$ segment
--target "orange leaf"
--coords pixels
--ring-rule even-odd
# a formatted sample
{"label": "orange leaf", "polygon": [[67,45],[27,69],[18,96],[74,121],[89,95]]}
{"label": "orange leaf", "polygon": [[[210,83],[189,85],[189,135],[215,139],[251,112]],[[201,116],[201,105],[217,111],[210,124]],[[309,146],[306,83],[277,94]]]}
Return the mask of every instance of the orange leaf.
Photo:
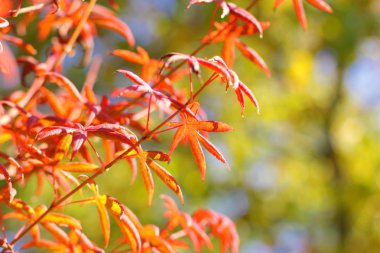
{"label": "orange leaf", "polygon": [[232,3],[227,3],[228,6],[231,14],[244,21],[249,24],[251,24],[257,27],[257,28],[261,35],[263,33],[263,29],[259,21],[250,13],[247,10],[243,9]]}
{"label": "orange leaf", "polygon": [[85,102],[80,93],[75,86],[69,79],[62,75],[58,73],[54,72],[46,72],[48,73],[44,73],[43,75],[48,77],[50,81],[57,84],[57,85],[62,86],[74,97],[79,101],[84,103]]}
{"label": "orange leaf", "polygon": [[258,55],[256,51],[246,45],[242,42],[240,40],[236,39],[235,43],[237,47],[243,55],[254,63],[263,70],[268,77],[272,76],[271,75],[269,70],[266,64],[262,58]]}
{"label": "orange leaf", "polygon": [[114,218],[120,229],[123,234],[129,242],[133,253],[136,253],[141,251],[141,239],[137,229],[134,224],[129,218],[126,214],[124,210],[124,206],[121,204],[114,198],[107,196],[106,200],[105,200],[104,204]]}
{"label": "orange leaf", "polygon": [[150,87],[148,83],[147,83],[141,78],[137,75],[130,71],[126,70],[125,70],[120,69],[116,71],[123,74],[127,77],[132,81],[135,83],[144,87],[150,92],[152,92],[152,88]]}
{"label": "orange leaf", "polygon": [[202,135],[198,133],[198,139],[207,150],[215,157],[220,161],[225,164],[227,165],[228,169],[230,169],[228,162],[225,159],[218,149],[209,141]]}
{"label": "orange leaf", "polygon": [[198,59],[197,59],[200,64],[214,71],[222,77],[223,81],[227,82],[230,85],[234,84],[233,83],[229,72],[227,68],[223,66],[214,59],[216,58],[209,59],[211,60],[205,60],[200,58]]}
{"label": "orange leaf", "polygon": [[42,240],[35,241],[35,240],[27,242],[28,243],[22,244],[24,245],[20,248],[24,250],[29,248],[34,247],[42,249],[46,249],[51,251],[58,252],[64,250],[65,247],[59,243],[47,240],[41,239]]}
{"label": "orange leaf", "polygon": [[276,9],[285,1],[283,0],[275,0],[274,7],[274,9]]}
{"label": "orange leaf", "polygon": [[134,46],[135,42],[134,38],[130,29],[127,24],[126,24],[116,17],[114,13],[108,9],[104,7],[96,4],[89,18],[91,21],[98,25],[117,32],[125,38],[128,42],[130,46]]}
{"label": "orange leaf", "polygon": [[67,247],[72,249],[73,247],[73,245],[69,237],[65,232],[65,231],[60,228],[56,225],[52,223],[42,223],[42,226],[55,238],[60,242],[64,244]]}
{"label": "orange leaf", "polygon": [[64,156],[67,152],[69,148],[73,138],[73,135],[71,134],[65,134],[58,142],[56,145],[55,153],[53,159],[56,163],[57,162],[61,161]]}
{"label": "orange leaf", "polygon": [[221,251],[226,253],[229,248],[232,253],[238,253],[239,245],[239,238],[234,223],[227,217],[211,210],[199,209],[192,216],[195,222],[196,222],[205,229],[206,225],[210,227],[210,233],[216,236],[220,239],[221,243]]}
{"label": "orange leaf", "polygon": [[172,175],[164,168],[150,159],[147,159],[147,163],[150,168],[155,172],[168,187],[175,192],[180,199],[182,204],[184,204],[184,201],[181,189],[180,187]]}
{"label": "orange leaf", "polygon": [[62,226],[67,226],[71,228],[72,229],[77,229],[82,230],[82,227],[79,221],[70,216],[58,213],[49,213],[43,218],[41,222],[47,222],[56,224]]}
{"label": "orange leaf", "polygon": [[[139,165],[141,174],[144,182],[145,187],[148,193],[148,205],[150,206],[153,198],[154,190],[154,183],[152,175],[150,169],[152,169],[162,180],[165,184],[177,194],[183,202],[183,198],[181,190],[179,186],[171,174],[166,170],[158,164],[151,159],[163,161],[169,161],[169,156],[163,152],[157,151],[145,151],[140,148],[142,147],[136,147],[136,149],[131,151],[124,156],[126,158],[138,158]],[[120,151],[121,152],[123,153],[125,151]],[[118,155],[118,153],[115,154]]]}
{"label": "orange leaf", "polygon": [[146,158],[139,155],[139,162],[140,170],[145,186],[146,189],[148,193],[148,206],[150,206],[153,198],[154,190],[154,184],[153,180],[152,175],[148,167],[145,162]]}
{"label": "orange leaf", "polygon": [[308,30],[307,29],[307,20],[306,18],[304,9],[302,0],[293,0],[293,6],[296,13],[296,15],[304,31]]}
{"label": "orange leaf", "polygon": [[154,160],[156,160],[168,162],[170,161],[170,159],[169,155],[166,154],[162,152],[158,151],[147,151],[147,153],[148,157]]}
{"label": "orange leaf", "polygon": [[[224,123],[215,121],[199,121],[194,117],[190,116],[184,110],[180,112],[180,117],[183,122],[171,122],[167,125],[178,127],[178,129],[173,138],[170,148],[169,155],[172,153],[181,140],[189,140],[191,150],[194,157],[196,161],[197,165],[201,172],[201,177],[203,181],[205,179],[206,165],[205,158],[198,139],[201,138],[198,131],[217,132],[223,132],[233,130],[230,126]],[[207,141],[202,140],[205,144],[206,149],[210,151],[216,158],[226,163],[223,157],[212,144]],[[193,103],[186,107],[196,114],[199,108],[199,103]]]}
{"label": "orange leaf", "polygon": [[235,55],[235,51],[234,47],[235,41],[235,36],[231,35],[226,38],[225,38],[222,51],[222,57],[226,63],[228,67],[232,67],[234,61]]}
{"label": "orange leaf", "polygon": [[204,182],[205,178],[206,168],[206,164],[204,154],[199,143],[197,138],[196,133],[189,133],[187,137],[188,137],[191,149],[191,153],[192,152],[194,156],[199,169],[200,169],[201,174],[201,178]]}
{"label": "orange leaf", "polygon": [[257,108],[257,112],[260,112],[260,108],[257,100],[252,92],[244,83],[240,82],[239,83],[239,88],[242,92],[246,94],[250,100],[254,105]]}
{"label": "orange leaf", "polygon": [[333,12],[332,8],[327,3],[322,0],[307,0],[308,4],[309,3],[315,7],[321,10],[326,12],[331,13]]}
{"label": "orange leaf", "polygon": [[157,226],[153,225],[145,225],[138,229],[140,235],[142,239],[147,239],[153,237],[159,236],[160,230]]}
{"label": "orange leaf", "polygon": [[55,169],[64,170],[64,171],[73,172],[85,172],[83,173],[90,172],[94,172],[98,170],[99,168],[100,167],[95,164],[94,164],[83,162],[68,162],[70,163],[59,164],[55,166]]}
{"label": "orange leaf", "polygon": [[140,55],[128,50],[116,49],[118,50],[114,50],[111,52],[112,54],[120,57],[127,61],[134,63],[140,64],[144,64],[145,63],[145,59]]}
{"label": "orange leaf", "polygon": [[55,114],[60,117],[65,117],[66,115],[66,111],[64,106],[60,103],[58,98],[55,94],[44,87],[41,87],[40,90],[41,92],[45,97],[48,103]]}
{"label": "orange leaf", "polygon": [[173,199],[166,195],[162,194],[161,193],[160,198],[164,200],[165,207],[172,212],[178,212],[178,208],[175,201]]}
{"label": "orange leaf", "polygon": [[[109,218],[106,207],[107,199],[108,197],[105,195],[99,195],[99,191],[98,186],[94,180],[90,180],[87,184],[87,185],[95,195],[95,201],[97,209],[97,210],[100,220],[101,229],[103,234],[104,240],[104,246],[106,249],[109,243],[110,235],[110,223]],[[79,176],[84,180],[88,180],[88,176],[82,175],[84,176]]]}
{"label": "orange leaf", "polygon": [[91,103],[96,104],[97,102],[96,95],[92,89],[93,88],[88,85],[85,85],[84,88],[84,93],[87,100]]}
{"label": "orange leaf", "polygon": [[97,198],[96,199],[96,205],[100,220],[101,228],[104,238],[104,247],[107,248],[109,242],[110,236],[110,224],[109,217],[106,211],[106,209],[102,202]]}
{"label": "orange leaf", "polygon": [[189,122],[188,125],[196,127],[198,130],[210,132],[223,132],[232,131],[233,129],[232,127],[225,123],[216,121],[208,121],[204,120],[206,121]]}
{"label": "orange leaf", "polygon": [[149,238],[149,241],[150,243],[158,252],[163,253],[175,253],[178,251],[175,251],[172,247],[167,241],[160,237],[156,236],[157,237],[153,237]]}
{"label": "orange leaf", "polygon": [[114,156],[114,146],[112,141],[105,139],[103,139],[102,142],[103,148],[104,146],[105,156],[104,163],[108,163],[112,161]]}

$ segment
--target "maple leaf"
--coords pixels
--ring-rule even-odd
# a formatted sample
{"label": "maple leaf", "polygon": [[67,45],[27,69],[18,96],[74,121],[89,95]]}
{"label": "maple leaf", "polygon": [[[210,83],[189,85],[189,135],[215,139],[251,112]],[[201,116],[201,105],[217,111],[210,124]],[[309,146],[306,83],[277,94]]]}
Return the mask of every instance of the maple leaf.
{"label": "maple leaf", "polygon": [[187,8],[194,4],[198,4],[214,2],[217,4],[217,7],[221,7],[223,11],[221,18],[222,16],[222,18],[227,15],[230,14],[240,20],[248,24],[250,24],[256,27],[260,33],[261,34],[263,33],[263,29],[259,21],[250,13],[246,10],[240,7],[233,3],[221,0],[190,0],[189,4],[188,4]]}
{"label": "maple leaf", "polygon": [[[67,227],[71,230],[75,230],[82,231],[82,228],[80,222],[74,218],[65,214],[49,212],[39,221],[39,225],[43,227],[55,238],[57,245],[64,245],[66,248],[73,249],[73,244],[70,239],[66,232],[59,227],[60,226]],[[14,218],[20,220],[26,220],[29,224],[42,215],[47,209],[44,205],[40,205],[33,209],[21,200],[16,199],[7,204],[7,205],[16,211],[14,212],[10,212],[4,215],[4,219]],[[35,242],[40,242],[39,226],[36,224],[30,232],[31,235]],[[26,247],[30,247],[27,243]]]}
{"label": "maple leaf", "polygon": [[238,253],[239,245],[239,237],[234,223],[227,217],[214,211],[206,209],[198,209],[192,216],[193,220],[195,221],[205,230],[208,225],[211,229],[210,234],[215,236],[219,238],[221,242],[221,252],[226,253],[229,248],[232,253]]}
{"label": "maple leaf", "polygon": [[[213,57],[210,61],[214,62],[214,64],[220,65],[220,68],[223,68],[228,74],[228,82],[233,88],[240,104],[242,109],[242,113],[244,113],[245,105],[244,93],[246,95],[247,95],[250,100],[254,105],[257,109],[257,112],[259,112],[260,108],[258,103],[254,95],[250,89],[242,82],[239,79],[237,75],[232,69],[228,68],[227,64],[224,62],[222,58],[215,56],[217,57]],[[229,87],[228,85],[227,88]]]}
{"label": "maple leaf", "polygon": [[[216,30],[209,32],[207,35],[203,37],[202,42],[207,43],[211,43],[224,42],[224,41],[229,35],[233,35],[237,37],[245,35],[251,35],[259,33],[257,27],[250,24],[238,25],[231,22],[214,22],[214,27],[215,25]],[[260,22],[261,27],[265,30],[269,28],[270,24],[270,22]]]}
{"label": "maple leaf", "polygon": [[147,120],[146,124],[145,131],[147,131],[149,126],[150,116],[152,109],[152,103],[155,102],[155,104],[160,110],[168,113],[170,112],[169,108],[172,103],[179,103],[167,96],[161,92],[154,89],[146,82],[140,77],[132,72],[127,70],[122,70],[120,69],[116,71],[123,74],[128,78],[134,83],[130,86],[115,90],[113,93],[114,96],[127,96],[136,92],[141,94],[149,94],[148,103],[148,107],[146,112],[147,116]]}
{"label": "maple leaf", "polygon": [[[123,156],[123,158],[137,158],[139,161],[140,172],[142,176],[146,189],[148,193],[148,205],[150,206],[153,198],[154,190],[154,183],[151,171],[152,169],[156,175],[179,197],[182,203],[184,203],[182,192],[180,187],[172,175],[164,168],[156,162],[154,160],[164,161],[169,162],[169,156],[162,152],[158,151],[145,151],[138,145],[132,150]],[[120,154],[125,151],[119,151]],[[117,157],[118,153],[115,154]]]}
{"label": "maple leaf", "polygon": [[[95,23],[94,24],[114,31],[118,33],[124,37],[126,39],[130,46],[134,46],[135,45],[135,41],[131,31],[128,25],[123,22],[118,18],[116,16],[113,12],[106,8],[100,5],[95,5],[91,13],[89,18],[89,22]],[[86,7],[85,3],[84,5],[83,4],[84,8]]]}
{"label": "maple leaf", "polygon": [[[293,7],[295,11],[297,18],[303,29],[303,30],[307,31],[307,21],[303,4],[303,0],[292,0],[293,2]],[[308,3],[321,10],[330,13],[334,12],[333,11],[330,5],[328,5],[325,1],[321,0],[306,0]],[[274,9],[278,8],[284,1],[285,0],[276,0],[274,5]]]}
{"label": "maple leaf", "polygon": [[94,201],[96,204],[97,209],[100,220],[101,228],[104,238],[104,247],[106,248],[108,245],[110,237],[110,224],[109,217],[107,213],[106,208],[103,202],[101,197],[100,197],[98,185],[96,184],[94,180],[89,180],[87,176],[81,175],[81,179],[89,181],[86,185],[91,189],[95,196]]}
{"label": "maple leaf", "polygon": [[242,42],[240,40],[236,39],[235,42],[235,44],[239,50],[243,55],[254,63],[263,70],[268,77],[272,76],[271,75],[269,70],[266,64],[262,58],[258,55],[256,51],[246,45]]}
{"label": "maple leaf", "polygon": [[[205,180],[206,164],[204,154],[201,148],[201,144],[215,157],[229,168],[229,166],[227,162],[223,156],[214,145],[205,138],[199,131],[214,132],[222,132],[231,131],[232,129],[230,126],[224,123],[215,121],[201,121],[183,111],[180,114],[181,122],[169,122],[168,125],[172,127],[179,127],[173,138],[170,148],[169,155],[172,153],[181,141],[189,141],[191,149],[201,173],[202,180]],[[188,108],[195,114],[197,114],[200,104],[196,102],[189,105]]]}
{"label": "maple leaf", "polygon": [[141,252],[142,243],[141,242],[141,238],[135,225],[133,221],[133,217],[131,220],[130,213],[131,213],[127,208],[114,198],[106,195],[99,196],[101,202],[107,209],[110,214],[111,214],[118,225],[125,239],[130,243],[131,247],[133,253]]}
{"label": "maple leaf", "polygon": [[[68,139],[67,138],[68,142],[64,144],[66,148],[65,149],[65,153],[68,147],[68,143],[71,143],[72,149],[71,160],[75,155],[82,147],[84,143],[89,136],[97,136],[106,139],[112,140],[116,142],[124,143],[130,146],[134,145],[130,138],[135,135],[128,129],[120,125],[116,124],[107,123],[101,124],[96,125],[84,126],[78,123],[71,123],[71,126],[51,126],[45,127],[39,131],[35,138],[35,142],[40,141],[47,138],[55,136],[61,136],[72,135],[72,138]],[[63,152],[58,150],[55,150],[56,159],[63,158],[56,151]],[[88,166],[89,172],[96,168]],[[78,168],[75,165],[74,168]]]}
{"label": "maple leaf", "polygon": [[[257,27],[250,24],[246,24],[242,26],[239,26],[233,23],[228,23],[224,22],[222,23],[214,22],[214,26],[216,27],[216,30],[210,33],[201,40],[206,43],[212,43],[223,42],[222,57],[229,68],[232,67],[234,61],[235,55],[235,45],[241,53],[247,58],[262,69],[269,78],[270,76],[270,72],[264,61],[253,49],[249,47],[239,40],[239,37],[243,35],[250,35],[258,33]],[[270,24],[269,22],[259,22],[264,30],[268,28]]]}
{"label": "maple leaf", "polygon": [[94,193],[95,197],[87,199],[76,201],[78,203],[87,204],[95,202],[100,219],[101,229],[104,236],[104,246],[107,247],[109,242],[110,236],[110,226],[109,215],[110,213],[119,227],[123,235],[123,239],[129,242],[131,249],[133,253],[141,252],[142,245],[141,238],[139,234],[138,229],[142,226],[137,218],[134,213],[125,206],[121,204],[118,200],[110,196],[100,194],[98,186],[94,180],[90,179],[84,175],[79,176],[83,181],[87,180],[87,185],[93,193]]}
{"label": "maple leaf", "polygon": [[[255,97],[252,92],[244,83],[240,81],[236,73],[231,69],[228,66],[223,59],[218,56],[213,57],[210,59],[197,58],[197,57],[189,55],[177,53],[172,53],[161,57],[163,58],[167,58],[167,61],[165,65],[181,60],[186,60],[189,64],[189,68],[194,72],[199,74],[200,70],[199,66],[203,66],[213,71],[221,77],[222,81],[227,83],[227,89],[232,86],[236,94],[242,109],[242,113],[244,113],[245,105],[244,94],[247,95],[250,100],[255,106],[259,113],[259,105]],[[264,68],[265,68],[265,63],[262,62],[261,58],[254,58],[258,56],[254,52],[244,48],[248,52],[243,52],[248,55]],[[184,107],[189,115],[193,112],[187,107]]]}
{"label": "maple leaf", "polygon": [[167,58],[165,65],[166,66],[178,61],[183,61],[181,60],[187,61],[190,72],[189,74],[194,73],[198,75],[200,74],[200,67],[201,65],[215,72],[226,82],[230,85],[232,85],[232,79],[230,74],[228,71],[228,67],[224,66],[222,66],[214,61],[215,57],[208,60],[206,59],[195,57],[195,56],[178,53],[171,53],[161,57],[161,59]]}
{"label": "maple leaf", "polygon": [[[84,50],[84,57],[82,61],[86,64],[90,61],[91,56],[94,45],[94,40],[93,38],[96,33],[96,27],[102,27],[117,32],[126,39],[130,46],[134,46],[135,41],[129,26],[123,22],[110,10],[100,5],[96,4],[93,8],[88,19],[83,26],[79,36],[77,42],[81,44]],[[75,27],[80,21],[88,6],[88,3],[79,4],[76,1],[64,3],[55,14],[48,15],[38,23],[39,31],[38,36],[40,40],[46,39],[55,28],[58,28],[58,35],[61,40],[66,41],[68,36],[68,32],[76,28]]]}
{"label": "maple leaf", "polygon": [[194,247],[196,252],[200,252],[205,243],[211,251],[213,247],[210,239],[203,228],[187,213],[179,210],[174,200],[166,195],[159,196],[164,200],[164,204],[167,210],[165,211],[164,216],[169,220],[166,226],[169,231],[174,230],[178,226],[182,227],[186,234],[190,239]]}
{"label": "maple leaf", "polygon": [[144,242],[146,250],[150,249],[148,248],[153,248],[163,253],[174,253],[176,252],[168,241],[161,237],[160,233],[160,229],[157,226],[149,224],[151,225],[145,225],[139,228],[139,233],[141,237],[141,238]]}
{"label": "maple leaf", "polygon": [[84,101],[83,97],[77,89],[75,85],[66,77],[58,73],[54,72],[48,72],[43,74],[43,76],[46,76],[51,82],[55,83],[60,86],[63,86],[68,92],[68,93],[74,97],[79,101],[83,103]]}
{"label": "maple leaf", "polygon": [[142,47],[138,46],[137,49],[137,53],[127,50],[118,49],[111,52],[113,55],[118,56],[127,61],[138,64],[142,65],[141,75],[140,75],[143,80],[148,81],[152,80],[153,77],[162,66],[162,62],[158,60],[152,59],[150,57],[148,53]]}

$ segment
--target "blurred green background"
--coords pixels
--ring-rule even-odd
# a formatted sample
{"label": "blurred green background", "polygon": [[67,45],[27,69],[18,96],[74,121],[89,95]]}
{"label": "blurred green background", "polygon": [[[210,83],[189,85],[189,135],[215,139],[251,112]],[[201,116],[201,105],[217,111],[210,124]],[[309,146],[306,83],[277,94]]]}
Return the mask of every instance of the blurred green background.
{"label": "blurred green background", "polygon": [[[229,123],[236,130],[231,133],[210,135],[211,141],[222,151],[232,168],[230,172],[214,158],[208,155],[207,181],[203,181],[187,146],[176,150],[168,167],[183,189],[186,203],[182,208],[189,212],[206,207],[223,213],[235,220],[241,239],[240,253],[379,252],[380,240],[380,0],[326,0],[334,9],[334,14],[326,14],[304,3],[310,28],[304,33],[296,20],[291,1],[287,0],[277,11],[273,11],[273,1],[259,0],[252,12],[259,20],[271,22],[271,27],[264,32],[264,38],[248,37],[242,39],[263,57],[272,73],[272,78],[268,79],[263,72],[237,52],[234,68],[241,80],[251,88],[259,101],[261,108],[260,114],[249,104],[243,118],[233,92],[225,93],[222,85],[214,85],[207,88],[200,100],[210,119]],[[214,5],[194,6],[186,11],[187,0],[130,0],[120,3],[119,17],[129,24],[138,42],[155,58],[170,52],[189,53],[199,45],[201,39],[207,32]],[[98,179],[102,193],[114,196],[133,210],[143,223],[164,224],[162,203],[158,196],[162,193],[171,194],[156,177],[156,193],[152,208],[146,208],[147,196],[139,175],[136,183],[130,184],[130,173],[126,163],[122,163]],[[129,48],[117,34],[100,30],[95,52],[103,56],[103,66],[95,87],[100,94],[107,94],[111,87],[124,85],[126,80],[114,74],[115,69],[132,67],[127,63],[108,54],[114,48]],[[65,209],[83,222],[84,231],[102,246],[102,238],[95,206],[83,208],[70,206]],[[84,70],[76,67],[78,56],[67,61],[67,74],[76,84],[81,84],[85,77]],[[222,45],[211,45],[202,51],[198,56],[209,57],[220,54]],[[166,134],[160,144],[145,144],[168,151],[171,134]],[[51,199],[47,192],[43,197],[30,200],[31,206]],[[34,186],[19,191],[20,197],[29,195]],[[233,1],[244,8],[250,1]],[[116,239],[118,232],[116,226],[111,238]],[[99,1],[106,5],[108,1]]]}

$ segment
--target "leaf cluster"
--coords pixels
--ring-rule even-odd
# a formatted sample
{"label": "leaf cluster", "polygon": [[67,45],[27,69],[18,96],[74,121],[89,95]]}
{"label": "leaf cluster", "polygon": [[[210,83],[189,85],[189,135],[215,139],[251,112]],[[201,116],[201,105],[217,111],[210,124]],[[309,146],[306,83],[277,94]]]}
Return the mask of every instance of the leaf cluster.
{"label": "leaf cluster", "polygon": [[[236,72],[232,71],[235,47],[245,56],[270,76],[269,69],[261,57],[251,48],[240,40],[241,36],[261,35],[269,26],[269,22],[260,22],[248,10],[240,7],[233,3],[224,1],[190,1],[189,5],[213,2],[223,10],[222,17],[229,15],[227,22],[211,22],[215,29],[204,36],[201,46],[193,53],[170,53],[154,60],[142,46],[135,47],[135,40],[129,26],[116,16],[112,8],[117,9],[116,3],[110,0],[108,6],[102,6],[94,0],[85,1],[75,0],[29,1],[6,1],[0,16],[0,37],[4,43],[13,43],[27,54],[16,58],[10,48],[0,43],[0,70],[6,79],[18,75],[8,66],[13,65],[19,70],[22,89],[17,89],[0,101],[0,143],[6,145],[7,149],[1,152],[0,175],[5,184],[0,188],[0,204],[8,206],[11,211],[1,214],[0,223],[2,228],[1,243],[4,252],[14,252],[14,246],[28,233],[32,241],[22,243],[21,250],[33,247],[58,252],[103,252],[111,240],[109,215],[113,218],[122,233],[122,237],[113,252],[177,252],[178,248],[191,247],[182,237],[188,237],[196,252],[200,252],[205,245],[212,250],[212,236],[221,239],[221,251],[238,252],[239,240],[234,223],[228,218],[214,211],[202,209],[196,211],[191,215],[179,210],[174,201],[168,196],[162,195],[167,210],[164,214],[168,221],[162,228],[152,224],[142,224],[132,210],[115,198],[101,193],[95,179],[111,169],[117,163],[126,161],[131,169],[133,183],[137,173],[141,174],[148,195],[147,202],[151,205],[155,190],[152,172],[184,203],[184,197],[180,187],[170,171],[165,168],[181,141],[188,145],[204,181],[206,174],[206,162],[202,147],[229,168],[227,161],[218,149],[209,141],[208,132],[220,133],[233,130],[228,124],[214,120],[208,120],[198,96],[210,85],[217,85],[217,79],[234,91],[243,114],[245,107],[245,95],[259,111],[258,102],[249,87],[240,80]],[[99,29],[106,29],[118,33],[129,45],[130,49],[114,49],[111,54],[142,68],[139,74],[125,68],[114,71],[127,77],[122,88],[110,90],[103,96],[97,95],[94,89],[101,63],[98,58],[93,58],[95,41]],[[98,246],[85,235],[79,220],[64,213],[64,207],[73,204],[96,205],[104,240],[103,247]],[[50,183],[54,192],[53,202],[49,205],[30,206],[28,199],[20,199],[15,189],[27,185],[35,174],[38,182],[35,196],[39,195],[45,183]],[[86,81],[81,85],[72,81],[65,73],[64,61],[68,55],[75,55],[78,50],[83,50],[82,66],[89,66]],[[33,21],[37,24],[39,42],[50,40],[44,61],[38,57],[32,41],[23,41],[23,34],[31,30],[26,26]],[[164,132],[174,132],[169,150],[150,150],[144,147],[144,142],[156,142]],[[208,58],[197,57],[196,53],[204,47],[219,42],[224,42],[222,57],[216,56]],[[8,241],[7,229],[3,222],[8,219],[16,219],[25,222],[13,238]],[[189,93],[183,91],[175,84],[189,77]],[[84,198],[78,193],[87,187],[94,197]],[[328,11],[322,1],[308,1],[317,6]],[[213,73],[204,81],[204,70]],[[102,143],[103,149],[101,153],[97,143]],[[79,195],[80,200],[72,200],[74,195]],[[42,227],[49,236],[39,231]],[[295,9],[300,16],[300,7]],[[281,3],[276,0],[275,7]]]}

